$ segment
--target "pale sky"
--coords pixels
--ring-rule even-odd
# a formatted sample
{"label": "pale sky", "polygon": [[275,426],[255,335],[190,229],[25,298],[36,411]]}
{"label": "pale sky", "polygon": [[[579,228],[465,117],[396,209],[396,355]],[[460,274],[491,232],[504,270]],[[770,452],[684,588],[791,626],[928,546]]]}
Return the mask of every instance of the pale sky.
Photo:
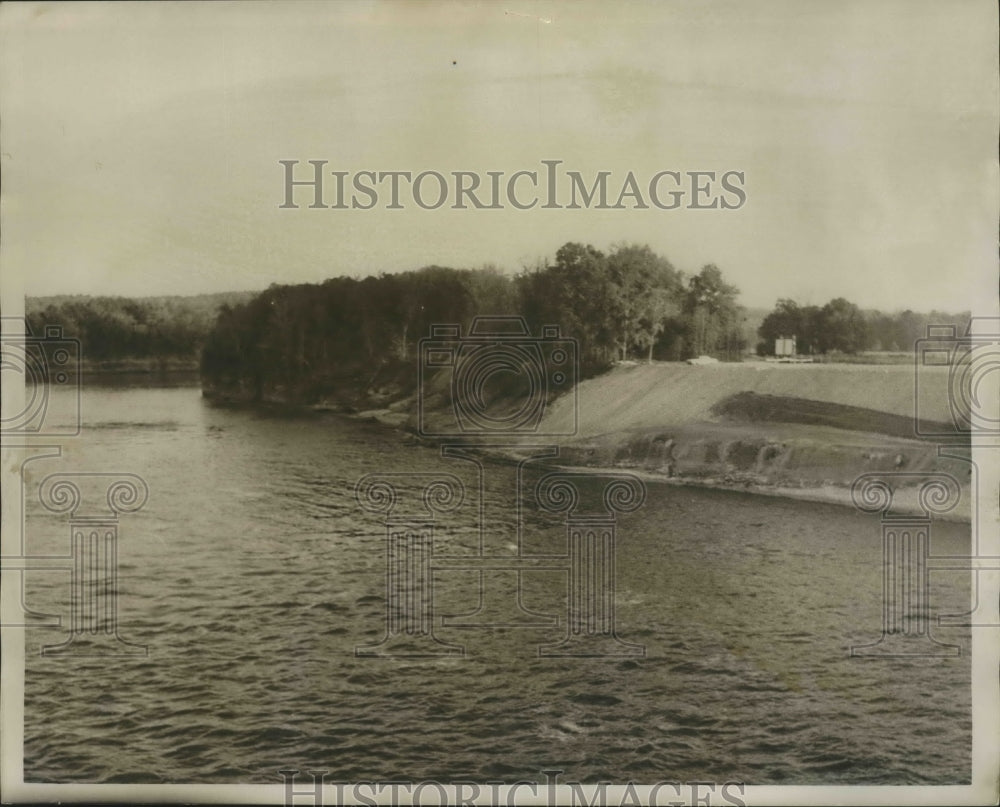
{"label": "pale sky", "polygon": [[[573,239],[606,249],[618,240],[646,243],[688,273],[715,262],[751,306],[771,306],[778,296],[818,304],[842,295],[865,307],[960,310],[996,296],[998,78],[996,5],[990,0],[914,0],[603,3],[500,0],[482,3],[65,3],[0,5],[0,140],[3,174],[1,268],[22,274],[26,294],[177,294],[263,288],[273,282],[306,282],[439,265],[473,268],[490,262],[514,273]],[[641,180],[661,171],[743,171],[747,201],[739,210],[384,210],[306,209],[278,209],[284,198],[282,159],[328,160],[328,170],[540,171],[545,158],[590,177],[611,170],[614,195],[629,170]]]}

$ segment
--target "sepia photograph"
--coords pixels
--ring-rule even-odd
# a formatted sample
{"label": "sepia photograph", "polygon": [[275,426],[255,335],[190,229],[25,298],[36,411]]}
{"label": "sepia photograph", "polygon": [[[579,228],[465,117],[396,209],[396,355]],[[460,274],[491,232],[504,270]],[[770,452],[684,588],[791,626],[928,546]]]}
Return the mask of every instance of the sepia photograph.
{"label": "sepia photograph", "polygon": [[508,805],[996,804],[1000,798],[1000,216],[998,7],[982,0],[480,0],[187,1],[0,4],[0,318],[2,477],[0,802]]}

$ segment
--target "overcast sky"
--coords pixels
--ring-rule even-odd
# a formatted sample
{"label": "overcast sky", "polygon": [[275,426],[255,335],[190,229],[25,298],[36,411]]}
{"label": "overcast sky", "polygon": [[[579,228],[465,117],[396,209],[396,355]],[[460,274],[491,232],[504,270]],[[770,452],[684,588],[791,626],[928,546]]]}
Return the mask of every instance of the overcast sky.
{"label": "overcast sky", "polygon": [[[222,291],[440,265],[473,268],[490,262],[514,273],[573,239],[605,249],[618,240],[647,243],[687,273],[713,262],[741,289],[744,304],[770,306],[780,296],[818,304],[842,295],[866,307],[959,310],[996,296],[998,82],[995,3],[966,0],[597,3],[502,0],[485,3],[4,4],[0,9],[0,135],[3,175],[3,270],[22,273],[27,294],[83,293],[136,295]],[[282,159],[327,159],[329,170],[537,171],[545,158],[590,177],[611,170],[614,194],[628,170],[645,179],[660,171],[743,171],[747,199],[739,210],[385,210],[280,210],[284,197]]]}

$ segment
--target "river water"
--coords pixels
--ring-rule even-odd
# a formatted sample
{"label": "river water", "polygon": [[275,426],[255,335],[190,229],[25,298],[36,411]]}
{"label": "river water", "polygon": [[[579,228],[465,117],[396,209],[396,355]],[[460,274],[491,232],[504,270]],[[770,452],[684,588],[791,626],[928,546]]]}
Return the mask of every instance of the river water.
{"label": "river water", "polygon": [[[149,499],[142,511],[121,516],[118,554],[120,635],[148,647],[148,657],[41,657],[39,648],[68,636],[61,628],[27,630],[24,769],[27,782],[263,783],[280,781],[279,768],[328,769],[328,780],[541,780],[541,769],[562,769],[562,781],[736,780],[752,784],[956,784],[970,781],[971,705],[968,629],[934,627],[937,639],[963,645],[961,658],[851,659],[848,648],[877,640],[881,624],[881,537],[878,519],[846,507],[650,483],[644,506],[619,517],[615,600],[618,637],[645,648],[645,656],[548,658],[537,653],[566,635],[567,572],[557,569],[524,572],[520,602],[530,611],[560,618],[558,624],[498,628],[441,626],[440,617],[474,611],[481,582],[477,571],[446,569],[434,574],[436,635],[443,644],[465,647],[465,655],[430,658],[358,657],[354,648],[376,643],[385,634],[386,546],[381,517],[360,508],[353,489],[369,473],[453,474],[465,483],[467,502],[436,523],[435,554],[467,555],[478,550],[476,465],[448,458],[385,427],[329,415],[289,416],[257,410],[212,408],[194,388],[87,388],[82,399],[83,434],[65,441],[63,456],[29,464],[26,543],[31,554],[67,554],[67,518],[42,510],[33,491],[44,475],[57,472],[135,473],[148,483]],[[517,548],[510,467],[485,466],[486,551],[503,554]],[[524,554],[566,553],[562,516],[540,513],[531,500],[535,471],[523,483]],[[69,572],[27,572],[27,603],[37,611],[68,614]],[[931,604],[936,612],[964,612],[971,597],[966,573],[931,573]],[[931,551],[952,556],[969,552],[969,526],[935,521]],[[512,602],[515,574],[483,572],[486,583]]]}

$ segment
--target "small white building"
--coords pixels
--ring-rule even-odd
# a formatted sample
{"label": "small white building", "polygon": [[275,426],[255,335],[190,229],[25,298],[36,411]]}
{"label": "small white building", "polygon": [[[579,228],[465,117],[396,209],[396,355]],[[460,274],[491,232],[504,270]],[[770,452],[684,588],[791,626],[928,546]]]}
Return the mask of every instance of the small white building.
{"label": "small white building", "polygon": [[780,357],[793,357],[797,355],[796,342],[796,338],[794,335],[790,337],[778,337],[775,341],[775,356]]}

